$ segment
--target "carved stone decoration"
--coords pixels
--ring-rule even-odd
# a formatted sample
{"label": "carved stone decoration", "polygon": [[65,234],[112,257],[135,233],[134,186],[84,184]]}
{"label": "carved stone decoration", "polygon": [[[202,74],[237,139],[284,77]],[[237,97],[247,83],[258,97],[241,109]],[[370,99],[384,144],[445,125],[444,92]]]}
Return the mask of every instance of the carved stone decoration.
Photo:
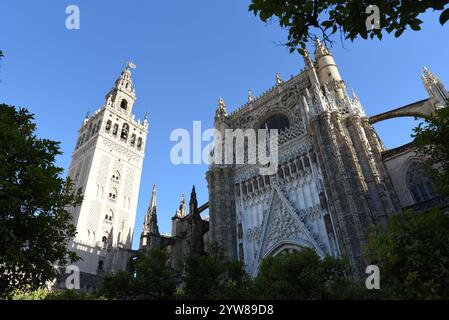
{"label": "carved stone decoration", "polygon": [[313,248],[319,255],[324,257],[327,254],[323,251],[323,247],[316,239],[317,237],[312,232],[301,220],[296,212],[280,189],[277,183],[273,183],[274,188],[272,192],[269,209],[263,219],[261,230],[261,242],[257,254],[257,258],[253,262],[252,270],[255,271],[263,257],[273,248],[284,241],[290,241],[303,244],[305,246]]}

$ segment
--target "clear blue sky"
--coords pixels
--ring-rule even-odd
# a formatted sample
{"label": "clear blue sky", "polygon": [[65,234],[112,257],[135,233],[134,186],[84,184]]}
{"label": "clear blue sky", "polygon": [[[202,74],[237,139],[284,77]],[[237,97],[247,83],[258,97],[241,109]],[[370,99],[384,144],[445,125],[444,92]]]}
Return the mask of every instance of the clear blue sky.
{"label": "clear blue sky", "polygon": [[[137,117],[143,118],[146,111],[151,115],[134,238],[134,245],[138,240],[153,184],[158,185],[158,209],[161,232],[171,232],[171,220],[183,192],[189,196],[192,184],[196,185],[200,204],[207,201],[206,165],[175,166],[170,163],[170,132],[177,128],[192,129],[192,120],[201,120],[204,127],[211,127],[218,98],[224,96],[229,112],[246,102],[248,88],[258,95],[273,85],[276,71],[285,79],[300,71],[303,66],[302,58],[297,55],[289,55],[287,49],[277,44],[286,39],[286,33],[274,23],[266,25],[247,10],[249,0],[144,1],[95,0],[57,1],[1,0],[0,5],[0,48],[6,55],[0,70],[0,102],[26,107],[36,115],[39,136],[59,141],[64,154],[58,158],[58,166],[68,169],[80,125],[88,111],[92,112],[102,106],[104,97],[127,62],[132,59],[139,67],[133,73],[138,100],[134,108]],[[382,42],[360,40],[335,44],[332,51],[348,88],[355,88],[369,116],[413,102],[427,96],[420,79],[422,67],[427,65],[449,88],[449,24],[445,27],[439,26],[437,14],[429,13],[424,16],[424,29],[419,32],[406,32],[400,40],[387,35]],[[376,126],[387,147],[395,147],[410,141],[411,129],[415,124],[413,119],[394,119]],[[81,31],[68,31],[65,27],[65,7],[76,3],[81,9]]]}

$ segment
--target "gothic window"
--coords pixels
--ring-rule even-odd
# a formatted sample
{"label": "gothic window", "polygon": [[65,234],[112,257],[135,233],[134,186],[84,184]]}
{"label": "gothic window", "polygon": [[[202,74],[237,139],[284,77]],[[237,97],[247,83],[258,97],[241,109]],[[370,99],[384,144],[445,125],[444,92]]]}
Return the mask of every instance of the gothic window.
{"label": "gothic window", "polygon": [[305,155],[304,159],[304,163],[305,167],[310,167],[310,161],[307,155],[306,157]]}
{"label": "gothic window", "polygon": [[241,223],[239,224],[238,225],[238,238],[241,239],[243,238],[243,228]]}
{"label": "gothic window", "polygon": [[114,181],[118,181],[116,182],[120,181],[120,179],[121,175],[119,171],[115,171],[117,172],[112,176],[112,180]]}
{"label": "gothic window", "polygon": [[120,106],[123,110],[127,110],[128,106],[128,103],[126,99],[123,99],[121,102]]}
{"label": "gothic window", "polygon": [[141,150],[142,148],[142,138],[139,137],[137,143],[137,149]]}
{"label": "gothic window", "polygon": [[262,124],[261,129],[275,129],[280,130],[278,131],[284,130],[289,127],[289,121],[288,117],[282,114],[277,114],[275,115],[274,115],[269,118]]}
{"label": "gothic window", "polygon": [[107,243],[107,238],[108,237],[104,236],[103,235],[102,240],[103,243]]}
{"label": "gothic window", "polygon": [[134,134],[132,134],[130,144],[131,142],[131,146],[134,146],[136,141],[136,135]]}
{"label": "gothic window", "polygon": [[121,138],[123,140],[127,141],[128,137],[129,129],[129,125],[126,123],[124,123],[122,127]]}
{"label": "gothic window", "polygon": [[111,221],[113,221],[114,213],[112,210],[108,210],[110,211],[105,215],[105,220],[113,222]]}
{"label": "gothic window", "polygon": [[105,132],[109,132],[112,126],[112,121],[110,120],[108,120],[106,124],[105,130],[107,131]]}
{"label": "gothic window", "polygon": [[239,246],[239,259],[240,261],[244,261],[244,252],[243,243],[240,243]]}
{"label": "gothic window", "polygon": [[104,261],[102,260],[101,259],[98,263],[98,272],[102,272],[104,267]]}
{"label": "gothic window", "polygon": [[426,174],[423,166],[421,162],[415,161],[410,164],[410,165],[407,171],[406,176],[406,180],[407,186],[413,198],[416,203],[424,202],[432,199],[436,197],[434,191],[430,177]]}
{"label": "gothic window", "polygon": [[111,192],[109,194],[109,198],[112,200],[116,200],[117,196],[117,190],[116,188],[112,188]]}
{"label": "gothic window", "polygon": [[328,209],[328,206],[326,197],[324,192],[321,192],[319,195],[320,200],[320,204],[321,208],[326,209]]}
{"label": "gothic window", "polygon": [[112,134],[116,136],[118,132],[119,127],[118,124],[115,124],[113,128],[113,130]]}
{"label": "gothic window", "polygon": [[328,234],[331,239],[334,239],[334,234],[332,222],[329,214],[325,214],[327,215],[324,215],[324,223],[325,221],[326,230]]}

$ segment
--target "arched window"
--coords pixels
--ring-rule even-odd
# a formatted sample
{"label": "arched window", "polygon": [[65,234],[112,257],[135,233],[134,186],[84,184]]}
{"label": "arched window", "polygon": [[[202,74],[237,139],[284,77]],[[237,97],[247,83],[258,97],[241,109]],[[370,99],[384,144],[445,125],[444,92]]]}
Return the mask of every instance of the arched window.
{"label": "arched window", "polygon": [[129,125],[126,123],[124,123],[122,127],[121,135],[121,139],[127,141],[128,137],[129,129]]}
{"label": "arched window", "polygon": [[101,259],[98,263],[98,271],[101,272],[103,271],[104,265],[104,261],[102,260]]}
{"label": "arched window", "polygon": [[134,134],[132,134],[130,143],[132,147],[133,145],[134,147],[136,140],[136,135]]}
{"label": "arched window", "polygon": [[119,127],[118,124],[115,124],[113,128],[113,130],[112,134],[116,136],[118,132]]}
{"label": "arched window", "polygon": [[110,132],[110,130],[112,126],[112,121],[110,120],[108,120],[106,124],[105,130],[107,131],[105,132]]}
{"label": "arched window", "polygon": [[412,162],[407,170],[406,176],[406,180],[407,186],[413,198],[416,203],[424,202],[432,199],[436,197],[434,190],[430,177],[426,173],[422,163],[418,161]]}
{"label": "arched window", "polygon": [[104,236],[103,235],[102,240],[103,243],[107,243],[107,238],[108,237]]}
{"label": "arched window", "polygon": [[128,106],[128,101],[125,99],[124,98],[121,102],[120,107],[125,110],[127,110]]}
{"label": "arched window", "polygon": [[282,114],[276,114],[270,117],[262,124],[261,129],[277,129],[280,131],[285,129],[289,127],[289,121],[288,117]]}
{"label": "arched window", "polygon": [[109,194],[109,198],[112,200],[116,200],[117,196],[117,190],[116,188],[112,188],[111,192]]}
{"label": "arched window", "polygon": [[114,218],[114,214],[113,210],[109,210],[109,211],[105,216],[105,220],[110,221],[112,222]]}
{"label": "arched window", "polygon": [[143,144],[142,138],[139,137],[137,143],[137,149],[140,150],[142,149],[142,142]]}
{"label": "arched window", "polygon": [[116,172],[112,177],[113,180],[119,182],[117,181],[121,181],[120,180],[121,175],[119,171],[116,171]]}

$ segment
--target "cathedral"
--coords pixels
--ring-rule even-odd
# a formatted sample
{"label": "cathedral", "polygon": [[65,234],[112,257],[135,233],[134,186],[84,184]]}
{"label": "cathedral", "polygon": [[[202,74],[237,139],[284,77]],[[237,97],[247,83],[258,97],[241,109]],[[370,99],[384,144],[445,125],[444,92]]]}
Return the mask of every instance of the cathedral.
{"label": "cathedral", "polygon": [[[132,63],[125,69],[105,99],[104,106],[83,121],[69,171],[76,188],[83,188],[84,200],[80,207],[71,209],[78,234],[68,245],[84,260],[77,263],[81,271],[81,289],[88,290],[97,287],[102,274],[122,270],[131,270],[138,253],[150,248],[167,248],[172,266],[180,270],[184,258],[204,254],[212,241],[224,249],[228,258],[243,261],[248,273],[255,276],[262,260],[266,257],[311,247],[319,256],[347,257],[356,278],[364,274],[363,248],[366,242],[366,228],[375,223],[384,223],[389,215],[411,208],[422,210],[447,203],[435,195],[431,181],[421,170],[423,160],[415,153],[413,143],[390,150],[386,149],[372,124],[395,117],[424,117],[444,106],[449,94],[439,79],[425,68],[422,79],[429,97],[378,115],[368,116],[354,91],[349,94],[333,56],[324,44],[316,40],[314,57],[307,53],[304,57],[304,69],[286,82],[277,74],[275,85],[258,97],[249,94],[247,103],[229,114],[222,98],[215,113],[215,129],[221,132],[227,129],[278,129],[278,169],[274,175],[260,175],[261,164],[225,164],[211,163],[206,175],[209,199],[199,206],[194,186],[187,206],[184,194],[172,219],[172,236],[161,235],[158,228],[155,185],[145,219],[138,250],[131,249],[148,124],[148,120],[135,120],[132,110],[136,97],[131,74]],[[209,209],[208,218],[200,215]]]}

